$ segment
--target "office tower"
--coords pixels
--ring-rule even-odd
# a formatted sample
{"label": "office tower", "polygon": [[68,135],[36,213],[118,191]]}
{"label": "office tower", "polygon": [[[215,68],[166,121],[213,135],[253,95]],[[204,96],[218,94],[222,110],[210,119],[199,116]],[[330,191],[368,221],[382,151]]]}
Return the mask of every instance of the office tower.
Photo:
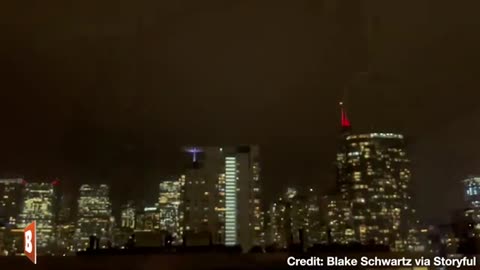
{"label": "office tower", "polygon": [[383,133],[351,134],[346,136],[343,143],[344,157],[339,163],[339,176],[342,199],[347,201],[351,209],[351,224],[355,233],[356,240],[364,244],[374,242],[378,244],[388,245],[397,250],[402,250],[406,248],[404,242],[408,235],[408,228],[414,224],[413,215],[414,211],[411,207],[411,198],[409,190],[411,177],[409,160],[406,153],[404,138],[401,134]]}
{"label": "office tower", "polygon": [[323,244],[327,243],[326,219],[322,210],[321,206],[322,202],[316,191],[312,187],[306,192],[307,214],[308,226],[306,230],[306,245],[311,246],[318,244]]}
{"label": "office tower", "polygon": [[337,195],[329,195],[324,198],[324,204],[327,206],[325,207],[327,214],[327,224],[326,228],[327,238],[327,243],[347,244],[355,241],[355,234],[353,228],[350,223],[351,219],[351,211],[350,204],[339,194]]}
{"label": "office tower", "polygon": [[113,247],[118,247],[125,248],[128,244],[130,238],[134,233],[134,231],[137,227],[137,220],[139,216],[137,212],[135,202],[133,201],[127,201],[127,203],[123,204],[120,209],[120,221],[119,226],[112,229],[112,241],[111,243]]}
{"label": "office tower", "polygon": [[[0,234],[2,234],[3,240],[0,245],[4,244],[3,245],[3,250],[0,250],[1,254],[0,255],[6,255],[10,256],[14,255],[19,256],[23,255],[24,247],[24,236],[23,229],[2,227],[0,229]],[[44,250],[38,250],[38,254],[45,254]]]}
{"label": "office tower", "polygon": [[76,252],[75,247],[75,235],[76,229],[74,223],[62,223],[56,225],[56,242],[55,255],[61,256],[66,255],[72,255]]}
{"label": "office tower", "polygon": [[89,240],[90,236],[96,236],[99,240],[99,247],[106,247],[110,238],[110,231],[112,223],[112,213],[111,204],[109,196],[109,187],[104,184],[84,184],[79,188],[78,208],[76,229],[75,238],[77,250],[85,250],[89,245]]}
{"label": "office tower", "polygon": [[405,249],[410,252],[434,252],[434,248],[431,241],[432,233],[430,230],[429,226],[424,225],[420,224],[416,224],[416,226],[412,226],[408,229],[408,233],[406,237],[406,242],[405,240],[406,247]]}
{"label": "office tower", "polygon": [[64,202],[62,200],[62,203],[59,211],[57,220],[58,224],[68,224],[72,222],[72,211],[71,207]]}
{"label": "office tower", "polygon": [[[187,243],[192,242],[192,238],[198,238],[200,234],[207,237],[207,241],[218,244],[223,243],[223,231],[220,224],[223,213],[217,213],[218,201],[218,194],[224,185],[220,186],[222,175],[221,169],[224,161],[221,152],[219,148],[209,147],[200,148],[192,147],[186,149],[186,171],[183,177],[185,179],[184,192],[184,203],[183,207],[184,217],[184,232]],[[224,208],[218,208],[220,212]]]}
{"label": "office tower", "polygon": [[165,231],[172,235],[177,242],[181,242],[183,233],[182,223],[183,221],[183,213],[181,208],[182,200],[182,193],[184,181],[184,177],[182,176],[179,178],[174,180],[164,181],[159,185],[159,199],[158,203],[160,218],[160,230]]}
{"label": "office tower", "polygon": [[284,196],[284,200],[286,208],[285,215],[286,226],[287,236],[288,236],[287,241],[288,244],[297,244],[301,243],[303,236],[308,229],[308,209],[307,200],[305,196],[299,193],[296,189],[292,188],[288,188],[286,193]]}
{"label": "office tower", "polygon": [[257,146],[242,146],[238,147],[196,147],[186,148],[190,158],[189,166],[185,175],[184,202],[184,226],[187,239],[191,235],[204,233],[208,234],[210,242],[232,246],[240,245],[245,252],[254,246],[262,245],[264,239],[262,214],[260,200],[260,178],[259,151]]}
{"label": "office tower", "polygon": [[[255,231],[254,236],[256,240],[255,244],[256,244],[257,247],[262,247],[263,249],[266,245],[266,235],[265,228],[266,224],[265,221],[266,217],[266,213],[263,209],[263,207],[260,203],[260,211],[257,211],[258,215],[259,213],[259,218],[255,217],[257,222],[258,228],[254,228]],[[254,215],[256,215],[255,212]]]}
{"label": "office tower", "polygon": [[351,210],[348,198],[349,184],[344,172],[347,170],[347,162],[348,146],[345,142],[347,137],[352,134],[352,126],[343,103],[344,102],[340,102],[340,133],[336,158],[336,187],[335,191],[324,198],[325,209],[327,212],[327,243],[334,243],[345,244],[355,240],[353,226],[351,223]]}
{"label": "office tower", "polygon": [[[55,231],[56,245],[53,250],[55,255],[61,256],[64,255],[72,255],[75,251],[74,242],[75,226],[75,222],[72,217],[72,209],[71,205],[73,201],[68,197],[64,195],[58,197],[58,213],[56,214]],[[60,182],[53,182],[58,185]]]}
{"label": "office tower", "polygon": [[301,241],[302,232],[305,233],[308,229],[308,207],[306,198],[298,194],[297,190],[293,188],[288,188],[284,195],[278,199],[275,203],[272,204],[270,211],[271,232],[270,235],[273,236],[273,244],[280,248],[286,248],[293,244],[299,244]]}
{"label": "office tower", "polygon": [[133,201],[129,201],[124,205],[122,206],[121,211],[121,227],[124,228],[135,229],[136,213],[135,203]]}
{"label": "office tower", "polygon": [[266,227],[267,235],[268,235],[267,244],[269,246],[273,246],[280,249],[287,248],[287,241],[288,237],[286,227],[286,221],[284,217],[285,213],[287,209],[281,198],[272,204],[267,212],[269,216],[268,217],[268,226]]}
{"label": "office tower", "polygon": [[160,214],[158,204],[156,204],[152,206],[147,206],[139,213],[138,214],[136,220],[136,230],[134,231],[146,231],[150,232],[155,231],[159,231],[160,229]]}
{"label": "office tower", "polygon": [[225,205],[221,201],[221,206],[225,206],[225,245],[240,245],[244,251],[248,251],[252,246],[258,246],[262,244],[264,236],[262,214],[260,199],[260,180],[259,149],[255,146],[244,146],[240,147],[229,147],[222,150],[224,154],[225,164],[224,170],[225,184]]}
{"label": "office tower", "polygon": [[303,243],[305,248],[326,241],[326,234],[320,211],[320,202],[312,189],[301,192],[294,188],[288,188],[284,195],[275,201],[271,206],[269,212],[269,227],[267,228],[269,237],[268,244],[276,246],[278,248],[286,248],[291,245]]}
{"label": "office tower", "polygon": [[475,229],[471,232],[476,235],[480,235],[480,177],[476,176],[470,176],[464,180],[463,179],[465,201],[468,207],[462,211],[465,220],[472,224]]}
{"label": "office tower", "polygon": [[160,211],[159,204],[157,203],[153,205],[148,205],[143,208],[137,215],[136,222],[136,227],[134,231],[135,236],[134,240],[135,246],[142,247],[156,247],[163,246],[169,236],[167,232],[161,230],[161,224]]}
{"label": "office tower", "polygon": [[27,183],[25,184],[23,205],[18,224],[19,228],[24,228],[32,222],[36,221],[37,239],[37,250],[38,254],[43,254],[50,253],[52,245],[54,241],[55,217],[54,212],[54,205],[56,200],[55,196],[54,185],[51,183]]}
{"label": "office tower", "polygon": [[340,134],[336,159],[336,169],[337,173],[336,184],[336,193],[341,196],[335,200],[346,199],[348,196],[348,184],[347,180],[344,176],[344,172],[347,168],[347,163],[348,145],[344,142],[346,142],[346,138],[350,135],[352,131],[352,127],[347,115],[347,113],[344,107],[343,102],[340,102],[341,118]]}
{"label": "office tower", "polygon": [[329,211],[331,227],[329,228],[334,242],[348,241],[352,237],[357,241],[363,244],[372,243],[387,245],[396,250],[414,249],[412,242],[418,242],[411,234],[416,232],[417,221],[414,217],[415,211],[411,206],[410,183],[411,177],[410,162],[407,156],[404,138],[402,134],[378,133],[354,134],[342,103],[340,103],[341,109],[341,133],[336,162],[337,168],[337,189],[333,199],[329,202],[332,206]]}
{"label": "office tower", "polygon": [[16,178],[18,179],[0,179],[0,227],[4,226],[7,227],[15,227],[17,222],[18,215],[20,214],[21,209],[23,186],[24,179]]}
{"label": "office tower", "polygon": [[480,209],[480,177],[474,176],[469,176],[467,179],[463,180],[464,186],[464,193],[465,199],[469,208],[478,209]]}
{"label": "office tower", "polygon": [[[13,255],[20,255],[23,251],[23,228],[21,228],[21,220],[19,219],[22,209],[24,190],[26,182],[20,178],[13,178],[9,179],[0,179],[0,256]],[[44,252],[39,249],[40,254]]]}

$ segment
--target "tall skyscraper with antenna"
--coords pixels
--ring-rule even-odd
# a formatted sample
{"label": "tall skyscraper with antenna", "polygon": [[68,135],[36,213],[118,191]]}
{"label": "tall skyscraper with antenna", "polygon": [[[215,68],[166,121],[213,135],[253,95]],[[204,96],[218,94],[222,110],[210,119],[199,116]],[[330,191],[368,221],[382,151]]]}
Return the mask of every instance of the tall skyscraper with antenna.
{"label": "tall skyscraper with antenna", "polygon": [[[340,110],[340,133],[338,141],[338,146],[336,160],[335,164],[336,168],[336,188],[334,192],[327,197],[328,227],[329,241],[342,244],[346,244],[355,241],[355,236],[353,228],[351,224],[351,210],[348,198],[348,183],[344,173],[346,169],[347,151],[345,143],[346,138],[352,133],[352,126],[347,114],[344,102],[339,102]],[[346,99],[346,91],[343,98]]]}
{"label": "tall skyscraper with antenna", "polygon": [[209,235],[211,242],[215,244],[223,244],[227,246],[241,246],[244,251],[248,251],[254,246],[262,245],[264,240],[263,223],[260,196],[260,174],[259,147],[255,145],[248,145],[244,146],[204,147],[192,147],[186,148],[190,165],[186,171],[185,178],[183,207],[184,211],[184,232],[187,246],[194,235]]}
{"label": "tall skyscraper with antenna", "polygon": [[389,246],[393,249],[402,251],[412,248],[409,242],[411,229],[414,222],[410,191],[411,181],[410,161],[407,156],[404,136],[400,134],[386,133],[375,133],[357,134],[352,132],[352,127],[342,103],[340,103],[341,119],[341,134],[336,163],[337,169],[337,188],[338,194],[335,199],[336,213],[331,217],[335,218],[336,230],[332,230],[340,240],[338,242],[356,241],[365,244],[375,243]]}

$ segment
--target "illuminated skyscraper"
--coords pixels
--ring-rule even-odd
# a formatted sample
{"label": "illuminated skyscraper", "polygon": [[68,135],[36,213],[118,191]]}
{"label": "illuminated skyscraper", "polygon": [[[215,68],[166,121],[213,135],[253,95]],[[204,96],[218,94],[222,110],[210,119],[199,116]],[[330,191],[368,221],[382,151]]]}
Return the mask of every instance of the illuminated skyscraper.
{"label": "illuminated skyscraper", "polygon": [[121,227],[124,228],[135,229],[136,213],[135,204],[133,201],[129,201],[124,205],[122,206],[121,213]]}
{"label": "illuminated skyscraper", "polygon": [[23,185],[24,179],[0,179],[0,227],[4,226],[8,227],[12,227],[16,225],[18,216],[20,213],[21,209]]}
{"label": "illuminated skyscraper", "polygon": [[373,241],[378,244],[388,245],[399,250],[405,249],[405,240],[408,235],[408,228],[414,224],[413,215],[414,211],[411,207],[410,182],[411,178],[410,163],[406,153],[404,138],[399,134],[383,133],[354,134],[347,136],[344,141],[345,157],[340,164],[340,178],[342,185],[342,196],[349,204],[351,208],[351,224],[355,233],[356,239],[362,243],[367,243]]}
{"label": "illuminated skyscraper", "polygon": [[259,150],[257,146],[245,146],[241,147],[233,147],[223,148],[225,163],[224,171],[225,177],[225,203],[225,207],[225,245],[240,245],[244,251],[248,251],[252,246],[261,246],[264,242],[264,238],[263,223],[260,196],[260,175]]}
{"label": "illuminated skyscraper", "polygon": [[55,213],[56,217],[55,225],[56,229],[55,231],[56,245],[54,249],[55,255],[74,254],[75,250],[74,243],[75,225],[75,221],[72,215],[72,200],[68,197],[63,195],[58,197],[58,212]]}
{"label": "illuminated skyscraper", "polygon": [[54,210],[55,197],[54,186],[52,183],[25,183],[23,206],[19,219],[18,227],[23,228],[32,222],[36,220],[37,240],[37,252],[40,254],[48,253],[54,240],[54,219],[55,221]]}
{"label": "illuminated skyscraper", "polygon": [[179,179],[171,181],[163,181],[159,186],[159,200],[158,204],[160,217],[160,230],[166,231],[172,235],[177,241],[181,242],[183,231],[182,224],[183,226],[183,214],[181,206],[182,202],[182,193],[184,182],[184,176],[181,176]]}
{"label": "illuminated skyscraper", "polygon": [[345,244],[355,240],[355,239],[351,217],[351,210],[350,203],[348,199],[348,190],[349,185],[345,176],[345,172],[347,169],[347,156],[348,146],[345,142],[347,137],[352,133],[352,127],[347,115],[343,102],[340,102],[340,134],[336,159],[336,169],[337,173],[336,182],[336,189],[334,193],[326,197],[324,202],[326,207],[327,215],[327,242]]}
{"label": "illuminated skyscraper", "polygon": [[307,235],[306,244],[310,246],[317,244],[323,244],[327,243],[327,232],[325,212],[322,208],[322,201],[321,197],[316,193],[318,192],[311,187],[306,193],[307,214],[308,226],[306,229],[306,237]]}
{"label": "illuminated skyscraper", "polygon": [[347,113],[343,106],[343,102],[340,102],[341,116],[341,131],[338,150],[336,159],[337,173],[337,180],[336,178],[337,184],[337,193],[341,195],[335,199],[338,203],[340,199],[346,199],[348,190],[347,191],[348,184],[344,176],[344,172],[346,169],[346,165],[348,146],[345,142],[346,142],[346,138],[350,135],[352,131],[352,127],[347,115]]}
{"label": "illuminated skyscraper", "polygon": [[312,188],[305,192],[300,192],[294,188],[288,188],[284,195],[271,205],[269,212],[270,216],[269,219],[270,223],[268,228],[269,232],[268,244],[277,246],[279,248],[286,248],[293,244],[299,244],[303,242],[305,248],[314,244],[322,243],[326,237],[324,228],[322,228],[322,223],[320,213],[320,202],[314,194]]}
{"label": "illuminated skyscraper", "polygon": [[480,177],[476,176],[469,176],[467,179],[463,180],[464,186],[464,192],[465,200],[467,204],[467,209],[464,210],[464,214],[466,219],[474,223],[476,233],[480,235]]}
{"label": "illuminated skyscraper", "polygon": [[83,250],[87,248],[89,243],[89,236],[96,236],[100,242],[100,247],[106,246],[111,237],[112,213],[111,204],[109,196],[109,188],[106,184],[96,185],[83,184],[80,188],[80,192],[78,202],[78,209],[75,240],[76,242],[77,250]]}
{"label": "illuminated skyscraper", "polygon": [[263,230],[263,221],[260,200],[260,178],[259,151],[257,146],[243,146],[239,147],[215,147],[187,148],[191,157],[190,166],[185,175],[184,210],[185,208],[185,232],[205,232],[209,233],[213,242],[229,246],[240,245],[244,250],[248,250],[252,247],[263,244],[264,235]]}
{"label": "illuminated skyscraper", "polygon": [[57,218],[56,222],[59,224],[66,224],[73,223],[72,216],[72,210],[70,204],[70,202],[65,199],[66,198],[62,196],[59,201],[58,211]]}
{"label": "illuminated skyscraper", "polygon": [[[191,238],[195,235],[202,233],[208,233],[215,243],[221,242],[218,227],[217,217],[215,211],[216,203],[215,199],[216,187],[216,179],[218,176],[215,167],[211,167],[213,157],[210,156],[209,162],[199,161],[197,152],[192,152],[193,159],[191,164],[184,175],[185,180],[184,203],[183,207],[184,217],[184,232],[187,238]],[[202,158],[206,152],[202,152]]]}
{"label": "illuminated skyscraper", "polygon": [[480,177],[474,176],[469,176],[467,179],[463,180],[464,186],[464,191],[465,199],[467,203],[470,208],[480,209]]}
{"label": "illuminated skyscraper", "polygon": [[287,208],[281,197],[271,205],[268,211],[268,223],[266,228],[268,237],[266,240],[268,246],[274,246],[281,249],[287,247],[287,240],[289,237],[287,230],[286,225],[285,215]]}
{"label": "illuminated skyscraper", "polygon": [[357,241],[364,244],[373,243],[387,245],[396,250],[405,250],[413,247],[407,242],[412,226],[416,226],[416,221],[414,217],[415,210],[411,208],[410,180],[411,182],[410,161],[407,157],[405,143],[403,135],[388,133],[353,134],[346,113],[342,106],[341,111],[341,121],[342,133],[339,150],[337,154],[337,197],[329,203],[336,203],[335,207],[330,208],[330,213],[336,222],[332,224],[331,231],[342,242],[352,237]]}
{"label": "illuminated skyscraper", "polygon": [[298,195],[298,191],[293,188],[288,188],[284,195],[278,199],[275,203],[273,203],[270,209],[270,218],[271,226],[269,229],[273,231],[269,234],[274,238],[269,240],[274,244],[281,248],[286,248],[293,244],[299,244],[301,235],[300,230],[301,230],[305,233],[308,228],[308,208],[306,198]]}
{"label": "illuminated skyscraper", "polygon": [[136,220],[136,230],[134,231],[143,231],[148,232],[159,231],[160,229],[160,213],[159,209],[158,204],[156,204],[152,206],[148,206],[144,207],[143,211],[139,213],[138,214]]}
{"label": "illuminated skyscraper", "polygon": [[327,216],[327,242],[330,243],[347,244],[351,242],[355,241],[355,234],[353,228],[350,223],[351,219],[351,210],[350,205],[347,200],[343,199],[341,195],[330,195],[325,197],[325,201],[324,202],[326,206]]}

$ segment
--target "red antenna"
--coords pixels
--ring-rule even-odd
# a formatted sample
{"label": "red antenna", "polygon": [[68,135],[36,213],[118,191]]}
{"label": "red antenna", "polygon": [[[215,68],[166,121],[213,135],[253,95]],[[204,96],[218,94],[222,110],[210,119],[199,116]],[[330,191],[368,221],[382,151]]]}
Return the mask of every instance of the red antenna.
{"label": "red antenna", "polygon": [[344,128],[350,128],[351,126],[351,124],[349,120],[348,119],[346,111],[345,111],[343,106],[343,102],[340,102],[339,104],[341,108],[341,127]]}

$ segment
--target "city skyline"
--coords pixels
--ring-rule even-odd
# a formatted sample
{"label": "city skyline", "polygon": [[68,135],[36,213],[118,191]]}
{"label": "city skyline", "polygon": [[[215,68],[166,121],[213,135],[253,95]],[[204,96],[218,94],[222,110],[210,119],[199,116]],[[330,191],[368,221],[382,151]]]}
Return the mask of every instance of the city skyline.
{"label": "city skyline", "polygon": [[[254,247],[286,249],[297,245],[304,249],[322,245],[359,243],[363,245],[378,244],[388,246],[394,251],[434,252],[437,248],[428,235],[445,226],[441,224],[426,224],[411,206],[410,187],[410,161],[406,152],[404,138],[401,134],[381,133],[355,134],[346,113],[342,107],[341,114],[341,139],[337,156],[337,190],[327,195],[321,194],[311,187],[289,187],[277,201],[267,206],[260,203],[261,184],[258,146],[181,147],[187,162],[181,177],[170,177],[159,183],[157,201],[149,204],[127,201],[120,206],[121,212],[120,217],[113,214],[110,187],[104,184],[81,184],[76,206],[78,210],[73,217],[59,189],[60,181],[28,182],[23,179],[0,179],[2,199],[0,207],[1,220],[11,222],[2,227],[6,250],[12,252],[11,248],[17,246],[18,230],[33,221],[38,223],[39,253],[68,254],[89,249],[133,248],[130,243],[136,243],[141,247],[168,247],[169,243],[177,246],[220,245],[242,247],[244,253]],[[460,231],[476,237],[479,233],[478,203],[480,177],[470,176],[460,181],[464,186],[464,208],[452,213],[450,226],[457,238],[449,236],[448,232],[442,233],[441,238],[450,242],[448,249],[456,248],[463,238],[455,230],[456,226],[476,225]]]}
{"label": "city skyline", "polygon": [[[445,212],[443,216],[437,216],[436,218],[422,217],[422,222],[438,224],[450,222],[452,213],[465,206],[464,200],[465,196],[462,181],[457,181],[456,186],[460,191],[456,193],[457,199],[461,199],[462,204],[448,212]],[[24,177],[12,178],[11,181],[22,181],[22,184],[53,183],[60,188],[63,192],[67,191],[64,195],[68,200],[70,208],[75,202],[76,192],[71,192],[72,188],[75,189],[76,185],[65,188],[65,181],[60,181],[57,177],[47,181],[27,181]],[[121,195],[122,199],[118,199],[119,194],[112,196],[116,206],[117,205],[131,201],[137,201],[144,205],[153,205],[158,198],[156,192],[148,188],[144,189],[151,191],[147,194],[141,194],[144,196],[138,196],[125,197]],[[351,131],[352,125],[347,112],[344,102],[339,102],[339,116],[340,120],[336,130],[344,133],[347,129],[349,134],[358,134],[360,133]],[[191,159],[194,163],[198,157],[202,155],[202,147],[196,146],[181,147],[188,155],[187,160]],[[178,169],[176,173],[170,173],[161,174],[159,178],[164,179],[159,182],[161,187],[163,183],[168,183],[172,178],[184,176],[181,169]],[[335,190],[335,186],[325,190],[321,185],[319,189],[318,184],[307,185],[320,191],[319,195],[324,196],[332,195],[332,190]],[[270,203],[274,201],[276,193],[269,193],[270,197],[262,194],[261,199],[266,203],[262,206],[267,209]],[[177,169],[185,166],[185,157],[179,150],[179,155],[176,156]],[[409,189],[414,198],[411,203],[415,209],[419,203],[416,195],[423,196]],[[121,207],[117,207],[113,210],[116,216],[121,216]],[[297,187],[303,186],[301,184],[293,183],[286,186]],[[400,135],[402,139],[407,139],[409,136]],[[388,134],[396,135],[391,133],[370,133],[373,134]],[[463,177],[471,176],[476,174],[469,173]],[[414,187],[419,184],[411,181]],[[410,149],[408,143],[405,149]],[[80,183],[78,187],[86,184]],[[19,173],[14,175],[18,177]],[[416,163],[411,166],[415,167]]]}
{"label": "city skyline", "polygon": [[[457,198],[462,200],[461,204],[447,212],[444,212],[442,216],[437,216],[435,219],[428,216],[422,216],[422,222],[438,224],[450,222],[451,214],[461,208],[465,206],[463,201],[464,197],[462,183],[457,181],[456,186],[460,192],[456,192]],[[137,196],[124,197],[123,195],[116,194],[113,198],[115,206],[132,200],[147,205],[155,202],[157,193],[148,188],[143,188],[151,192]],[[337,125],[337,130],[344,134],[358,134],[358,132],[352,132],[352,123],[346,107],[343,101],[339,101],[339,125]],[[71,192],[72,188],[75,189],[76,185],[65,188],[65,183],[57,178],[52,178],[51,182],[59,185],[63,192],[67,191],[65,196],[68,200],[70,208],[75,202],[76,191]],[[191,160],[194,162],[201,156],[203,151],[201,147],[197,146],[180,147],[188,154],[187,160]],[[308,186],[320,191],[321,196],[332,195],[332,191],[337,187],[330,187],[327,189],[314,183]],[[179,151],[175,157],[176,168],[181,168],[185,166],[185,156]],[[266,203],[262,206],[268,209],[268,205],[275,200],[275,193],[269,193],[270,196],[262,194],[261,199]],[[171,173],[159,174],[161,179],[171,179],[177,177],[182,177],[181,169],[177,169],[177,173]],[[422,196],[409,187],[410,195],[413,195],[413,200],[410,202],[414,209],[419,206],[419,202],[416,195]],[[115,216],[121,216],[121,211],[120,206],[113,209]],[[22,177],[20,178],[13,178],[12,181],[24,181],[24,183],[30,183]],[[302,186],[301,184],[293,183],[287,186],[296,187]],[[410,181],[413,187],[419,184],[414,181]],[[403,139],[407,140],[409,136],[399,135]],[[411,149],[407,142],[406,148],[409,152]],[[31,183],[43,183],[43,181],[34,181]],[[337,147],[341,146],[341,142],[337,142]],[[163,180],[159,183],[167,182],[170,180]],[[412,167],[416,167],[416,164],[412,164]],[[393,133],[382,133],[387,135]],[[371,133],[374,134],[383,134],[381,133]],[[467,175],[475,175],[471,173]],[[413,171],[413,176],[416,174]],[[19,176],[17,173],[15,176]]]}
{"label": "city skyline", "polygon": [[54,0],[42,2],[5,1],[0,10],[0,126],[0,269],[26,269],[33,263],[40,269],[286,269],[292,267],[382,269],[392,268],[432,270],[469,267],[479,268],[480,252],[480,73],[480,1],[419,0],[415,1],[349,0],[137,0],[68,1]]}
{"label": "city skyline", "polygon": [[[461,205],[459,179],[479,172],[480,157],[476,151],[480,146],[476,139],[480,132],[476,102],[479,75],[475,64],[480,58],[476,36],[480,22],[474,11],[479,7],[477,3],[450,4],[446,1],[416,3],[414,8],[406,2],[384,4],[379,1],[327,1],[282,1],[259,3],[234,3],[229,7],[219,1],[210,1],[200,4],[190,0],[179,6],[168,2],[126,3],[117,9],[108,8],[113,2],[102,2],[103,10],[90,3],[77,3],[74,10],[58,1],[59,16],[42,16],[54,11],[42,6],[39,13],[15,3],[2,10],[5,40],[0,46],[2,60],[7,64],[2,68],[5,105],[0,108],[0,116],[6,132],[0,135],[0,145],[4,151],[0,168],[5,174],[22,174],[28,179],[47,179],[58,177],[73,186],[86,182],[108,182],[119,196],[138,197],[149,190],[125,188],[132,178],[151,186],[163,173],[170,174],[176,169],[171,157],[179,146],[186,144],[208,145],[217,142],[224,144],[257,143],[265,150],[265,186],[277,192],[291,184],[313,185],[326,192],[335,183],[331,166],[336,149],[331,142],[336,136],[336,102],[344,96],[344,88],[348,86],[347,102],[351,119],[360,132],[385,131],[410,135],[415,193],[424,195],[418,211],[432,218],[440,218]],[[439,201],[427,192],[434,185],[445,200]],[[354,75],[368,70],[368,77]],[[8,12],[9,8],[23,12]],[[285,169],[280,175],[277,168]]]}

